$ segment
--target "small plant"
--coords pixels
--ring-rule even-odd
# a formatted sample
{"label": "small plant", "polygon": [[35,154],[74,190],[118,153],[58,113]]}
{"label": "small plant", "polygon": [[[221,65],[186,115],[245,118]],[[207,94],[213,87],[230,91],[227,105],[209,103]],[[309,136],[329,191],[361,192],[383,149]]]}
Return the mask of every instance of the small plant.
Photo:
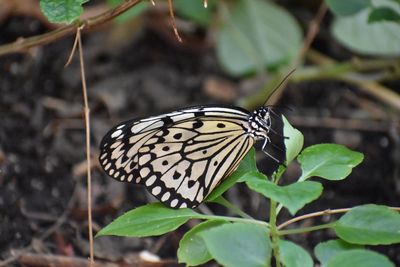
{"label": "small plant", "polygon": [[[270,266],[273,258],[277,266],[314,266],[312,258],[307,251],[300,246],[285,239],[288,235],[297,234],[326,229],[334,230],[339,239],[328,240],[317,245],[314,250],[315,257],[324,266],[395,266],[385,256],[363,247],[365,245],[384,245],[400,243],[400,215],[388,207],[370,204],[355,207],[347,211],[340,219],[324,224],[303,228],[284,229],[287,225],[301,218],[294,219],[277,226],[277,218],[282,208],[286,208],[294,216],[300,209],[320,196],[323,190],[321,183],[309,179],[316,177],[335,181],[345,179],[351,172],[353,168],[362,162],[363,155],[340,145],[332,144],[321,144],[308,147],[303,150],[303,135],[285,120],[284,134],[290,138],[285,141],[286,149],[287,165],[296,158],[301,167],[302,173],[297,182],[284,186],[280,184],[282,175],[287,168],[282,165],[270,178],[257,171],[254,149],[249,152],[236,171],[229,177],[208,197],[207,201],[222,204],[241,217],[232,217],[202,214],[189,209],[170,209],[159,203],[148,204],[125,213],[100,231],[96,236],[112,235],[134,237],[157,236],[174,230],[191,219],[205,220],[191,229],[181,239],[177,255],[180,262],[192,266],[203,264],[213,259],[225,266]],[[270,201],[269,221],[262,221],[252,218],[226,200],[222,194],[237,182],[245,183],[249,188],[261,194]],[[302,215],[303,218],[311,217],[316,214]]]}

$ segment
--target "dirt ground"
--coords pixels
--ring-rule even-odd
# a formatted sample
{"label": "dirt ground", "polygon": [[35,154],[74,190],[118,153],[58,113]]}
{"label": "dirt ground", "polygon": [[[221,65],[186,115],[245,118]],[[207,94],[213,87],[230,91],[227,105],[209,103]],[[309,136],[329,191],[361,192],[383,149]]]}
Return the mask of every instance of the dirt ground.
{"label": "dirt ground", "polygon": [[[8,55],[0,59],[0,259],[4,260],[19,252],[26,256],[9,266],[30,265],[28,252],[20,250],[30,246],[30,252],[87,258],[88,252],[86,209],[85,154],[85,135],[82,111],[82,93],[77,60],[64,69],[74,38],[67,38],[33,50],[28,54]],[[230,103],[251,93],[241,81],[227,77],[220,68],[213,49],[207,42],[202,31],[196,32],[196,46],[188,44],[180,45],[169,32],[150,25],[128,37],[121,39],[110,26],[85,35],[84,40],[92,131],[91,137],[93,158],[97,159],[99,143],[102,137],[113,125],[130,118],[148,116],[197,104],[216,103]],[[391,118],[380,103],[347,84],[331,81],[289,84],[279,104],[292,108],[287,113],[289,120],[305,134],[305,146],[327,142],[340,143],[365,154],[365,159],[344,182],[329,182],[321,180],[325,189],[323,196],[299,212],[300,214],[327,209],[341,208],[368,203],[399,206],[400,192],[400,146],[399,129],[394,126]],[[94,231],[99,230],[120,214],[148,202],[151,198],[142,187],[117,182],[107,176],[95,163],[92,169]],[[103,237],[95,239],[95,258],[115,262],[136,258],[139,252],[148,251],[164,259],[163,265],[175,265],[176,253],[180,239],[192,222],[176,231],[158,238],[129,238]],[[0,25],[0,43],[4,44],[21,36],[28,36],[47,31],[37,20],[23,17],[10,17]],[[250,214],[261,219],[266,219],[268,207],[266,201],[242,186],[237,186],[228,192],[228,197]],[[311,234],[293,236],[292,239],[311,251],[319,241],[335,238],[332,231],[320,231]],[[319,37],[315,45],[316,49],[332,52],[331,56],[347,58],[348,52]],[[375,247],[400,266],[400,245]],[[299,173],[298,166],[292,165],[288,169],[284,182],[291,182]],[[226,214],[225,209],[210,204],[212,212]],[[338,123],[330,118],[346,119],[347,124]],[[259,154],[259,168],[263,170],[263,155]],[[389,87],[398,89],[400,84],[392,82]],[[287,213],[283,213],[280,221],[290,218]],[[308,220],[302,226],[319,222]],[[365,122],[360,125],[355,122],[360,118]]]}

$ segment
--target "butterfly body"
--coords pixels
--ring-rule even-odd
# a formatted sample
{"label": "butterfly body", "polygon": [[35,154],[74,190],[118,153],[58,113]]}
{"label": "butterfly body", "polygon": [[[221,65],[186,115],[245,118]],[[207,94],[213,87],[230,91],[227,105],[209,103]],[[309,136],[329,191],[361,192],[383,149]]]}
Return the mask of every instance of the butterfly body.
{"label": "butterfly body", "polygon": [[173,208],[193,208],[200,204],[224,178],[233,172],[256,141],[260,139],[264,140],[264,148],[270,141],[269,133],[271,129],[274,115],[269,107],[262,107],[251,113],[244,109],[235,107],[205,106],[184,109],[162,115],[138,120],[131,120],[120,124],[110,130],[103,139],[100,146],[101,150],[99,159],[101,165],[108,175],[119,181],[139,183],[145,185],[151,194],[165,204]]}

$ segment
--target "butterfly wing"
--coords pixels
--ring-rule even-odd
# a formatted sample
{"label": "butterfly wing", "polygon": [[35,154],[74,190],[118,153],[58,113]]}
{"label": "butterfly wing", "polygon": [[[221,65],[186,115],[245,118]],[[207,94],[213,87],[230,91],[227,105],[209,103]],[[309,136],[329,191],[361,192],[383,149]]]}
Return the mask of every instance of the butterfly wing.
{"label": "butterfly wing", "polygon": [[213,189],[227,176],[235,170],[241,160],[253,145],[254,141],[246,132],[248,122],[237,118],[221,117],[213,117],[209,116],[199,116],[194,119],[177,123],[165,129],[161,129],[145,142],[143,146],[139,149],[138,160],[140,175],[149,191],[160,201],[173,208],[195,207],[200,204]]}

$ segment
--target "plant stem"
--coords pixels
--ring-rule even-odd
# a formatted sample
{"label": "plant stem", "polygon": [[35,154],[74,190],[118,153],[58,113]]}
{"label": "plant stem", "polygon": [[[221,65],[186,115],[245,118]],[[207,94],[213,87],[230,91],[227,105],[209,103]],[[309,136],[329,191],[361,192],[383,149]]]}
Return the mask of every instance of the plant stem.
{"label": "plant stem", "polygon": [[277,214],[276,213],[276,209],[277,203],[273,200],[271,198],[270,203],[270,232],[272,243],[272,249],[274,254],[276,265],[276,267],[281,267],[280,259],[279,244],[279,235],[276,224],[276,218]]}
{"label": "plant stem", "polygon": [[[320,225],[309,227],[300,228],[296,229],[284,230],[277,231],[278,236],[282,236],[292,234],[296,234],[307,233],[313,231],[321,230],[324,229],[331,228],[334,226],[335,222],[331,222],[329,223]],[[272,229],[272,226],[271,227]]]}
{"label": "plant stem", "polygon": [[205,215],[201,214],[198,218],[197,216],[198,219],[203,219],[222,220],[226,221],[239,222],[255,224],[265,227],[269,228],[269,224],[266,222],[258,220],[253,219],[241,218],[225,216],[209,215]]}

